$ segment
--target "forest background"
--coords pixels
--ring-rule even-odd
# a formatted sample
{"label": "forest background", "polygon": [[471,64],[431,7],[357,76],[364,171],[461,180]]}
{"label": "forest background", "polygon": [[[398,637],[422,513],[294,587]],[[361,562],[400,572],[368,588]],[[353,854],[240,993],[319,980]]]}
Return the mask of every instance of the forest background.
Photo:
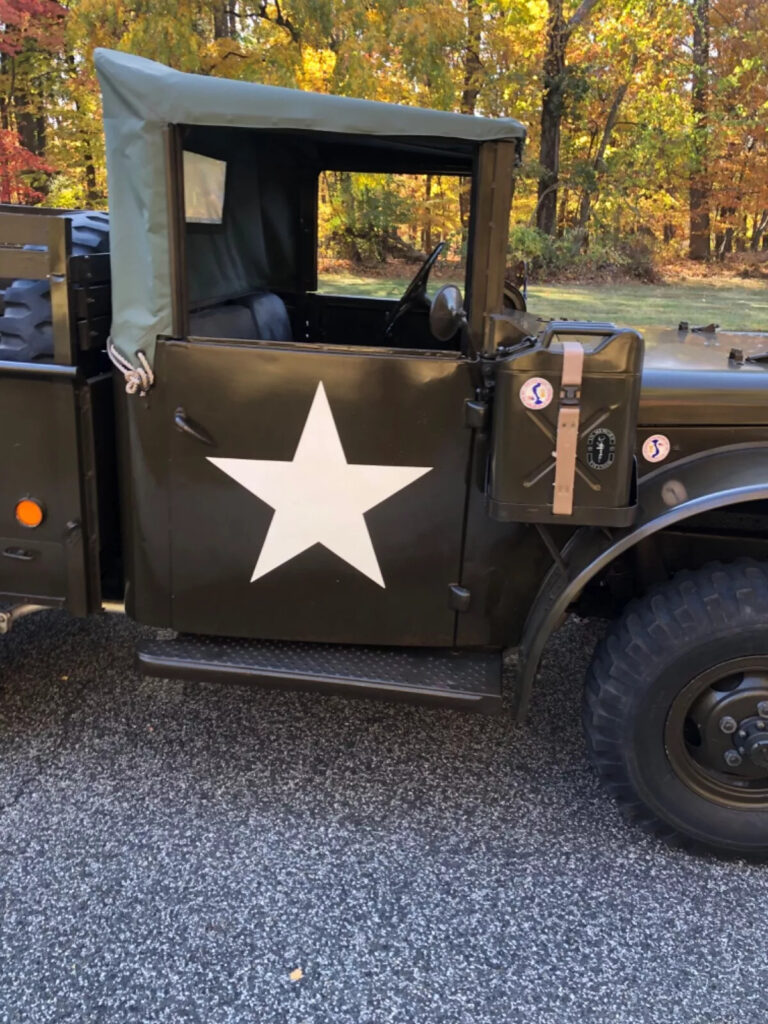
{"label": "forest background", "polygon": [[[186,71],[491,116],[514,116],[528,125],[529,138],[517,181],[510,242],[510,262],[524,258],[539,279],[638,278],[652,280],[669,267],[712,267],[761,278],[768,261],[768,3],[755,0],[315,0],[0,0],[0,201],[72,208],[106,208],[107,194],[99,94],[91,57],[94,46],[105,46],[141,54]],[[448,241],[454,260],[461,260],[466,234],[467,200],[458,181],[359,175],[325,180],[322,231],[325,257],[368,266],[421,256],[439,240]]]}

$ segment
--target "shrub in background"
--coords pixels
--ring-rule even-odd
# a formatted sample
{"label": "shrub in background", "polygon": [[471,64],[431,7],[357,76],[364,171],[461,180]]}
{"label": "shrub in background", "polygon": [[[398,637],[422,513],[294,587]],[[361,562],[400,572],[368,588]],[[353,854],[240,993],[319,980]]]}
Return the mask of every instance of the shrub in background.
{"label": "shrub in background", "polygon": [[638,232],[621,238],[608,233],[594,234],[587,240],[581,232],[571,230],[553,238],[528,225],[518,224],[511,227],[508,251],[509,264],[523,258],[527,263],[531,280],[544,280],[552,278],[568,278],[584,280],[594,278],[632,277],[644,281],[656,280],[654,239]]}

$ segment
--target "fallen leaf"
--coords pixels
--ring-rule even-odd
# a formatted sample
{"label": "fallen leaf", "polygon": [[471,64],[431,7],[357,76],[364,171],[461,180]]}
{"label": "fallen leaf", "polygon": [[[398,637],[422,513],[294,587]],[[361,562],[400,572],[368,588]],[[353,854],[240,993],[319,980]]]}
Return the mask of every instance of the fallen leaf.
{"label": "fallen leaf", "polygon": [[290,972],[289,976],[291,981],[296,982],[303,978],[303,969],[299,967]]}

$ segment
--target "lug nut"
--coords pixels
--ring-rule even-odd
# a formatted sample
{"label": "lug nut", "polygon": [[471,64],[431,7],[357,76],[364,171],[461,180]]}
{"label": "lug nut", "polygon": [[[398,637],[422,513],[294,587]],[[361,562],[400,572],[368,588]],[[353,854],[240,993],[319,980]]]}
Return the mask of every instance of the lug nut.
{"label": "lug nut", "polygon": [[744,729],[740,729],[737,735],[739,739],[744,739],[747,737],[747,733]]}
{"label": "lug nut", "polygon": [[768,719],[768,701],[765,700],[758,703],[757,707],[758,715],[762,718]]}
{"label": "lug nut", "polygon": [[724,755],[724,758],[728,766],[734,768],[742,764],[742,758],[736,750],[727,750]]}
{"label": "lug nut", "polygon": [[719,727],[722,732],[726,734],[731,734],[735,732],[737,728],[737,722],[732,716],[723,716],[719,722]]}
{"label": "lug nut", "polygon": [[766,729],[766,725],[765,721],[761,720],[759,720],[756,724],[756,728],[759,730],[764,730]]}

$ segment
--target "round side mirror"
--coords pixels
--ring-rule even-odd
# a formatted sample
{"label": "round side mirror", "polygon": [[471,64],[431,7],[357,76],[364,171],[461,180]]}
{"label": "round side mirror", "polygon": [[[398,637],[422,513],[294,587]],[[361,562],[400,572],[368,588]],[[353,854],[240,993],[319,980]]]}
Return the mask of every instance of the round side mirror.
{"label": "round side mirror", "polygon": [[449,284],[444,286],[437,292],[431,304],[429,318],[430,331],[438,341],[447,342],[453,338],[459,328],[467,319],[463,306],[462,294],[457,286]]}

